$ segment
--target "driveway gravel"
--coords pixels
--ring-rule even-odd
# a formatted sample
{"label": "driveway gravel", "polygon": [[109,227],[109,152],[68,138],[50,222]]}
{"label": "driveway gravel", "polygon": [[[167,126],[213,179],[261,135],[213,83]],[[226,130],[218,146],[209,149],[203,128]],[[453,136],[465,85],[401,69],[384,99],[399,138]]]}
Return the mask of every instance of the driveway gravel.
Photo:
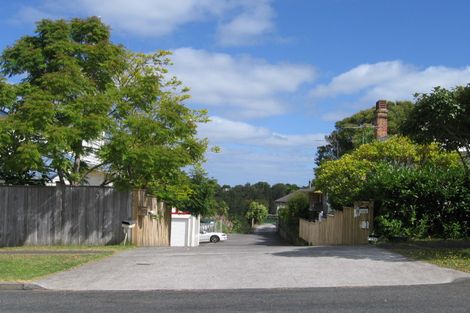
{"label": "driveway gravel", "polygon": [[373,246],[300,247],[281,243],[275,233],[264,231],[258,233],[246,235],[232,234],[226,242],[202,244],[195,248],[138,248],[118,253],[103,260],[87,264],[71,270],[52,275],[35,282],[44,288],[60,290],[195,290],[218,289],[283,288],[335,287],[413,285],[448,283],[460,278],[470,278],[469,274],[417,261],[412,261],[404,257]]}

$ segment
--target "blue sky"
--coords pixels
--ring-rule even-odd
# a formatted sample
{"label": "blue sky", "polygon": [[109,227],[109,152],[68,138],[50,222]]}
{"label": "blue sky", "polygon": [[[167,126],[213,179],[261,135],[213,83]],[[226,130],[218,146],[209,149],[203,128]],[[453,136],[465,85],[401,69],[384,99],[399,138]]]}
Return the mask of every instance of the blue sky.
{"label": "blue sky", "polygon": [[113,42],[125,44],[131,50],[143,52],[165,49],[174,51],[172,72],[191,88],[192,99],[187,104],[194,108],[207,108],[213,122],[200,126],[200,136],[208,137],[211,143],[222,148],[221,154],[208,153],[206,167],[208,173],[222,184],[240,184],[259,181],[293,183],[304,185],[312,178],[316,148],[333,128],[335,121],[374,104],[377,99],[397,100],[412,99],[415,92],[429,92],[435,86],[451,87],[470,83],[470,43],[468,39],[470,27],[470,1],[462,0],[439,1],[427,0],[143,0],[80,0],[72,1],[62,0],[8,1],[0,0],[1,50],[21,36],[34,32],[34,22],[42,18],[65,18],[98,15],[113,29]]}

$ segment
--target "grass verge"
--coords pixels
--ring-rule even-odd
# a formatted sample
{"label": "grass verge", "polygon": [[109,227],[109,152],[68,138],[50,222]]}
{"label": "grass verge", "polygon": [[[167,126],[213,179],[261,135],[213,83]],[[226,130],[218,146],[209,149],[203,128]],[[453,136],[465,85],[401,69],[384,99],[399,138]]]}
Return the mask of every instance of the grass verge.
{"label": "grass verge", "polygon": [[57,272],[66,270],[91,261],[95,261],[111,255],[115,252],[129,249],[129,246],[56,246],[49,246],[31,247],[0,248],[0,281],[28,281],[43,276]]}
{"label": "grass verge", "polygon": [[470,241],[456,241],[435,240],[431,241],[415,241],[400,243],[387,243],[379,244],[379,246],[413,259],[423,261],[444,267],[470,273]]}

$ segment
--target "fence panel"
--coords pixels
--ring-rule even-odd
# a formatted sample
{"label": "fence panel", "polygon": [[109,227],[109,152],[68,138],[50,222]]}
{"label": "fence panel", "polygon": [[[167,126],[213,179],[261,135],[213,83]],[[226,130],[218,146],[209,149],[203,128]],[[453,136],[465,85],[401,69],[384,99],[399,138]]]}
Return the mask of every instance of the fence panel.
{"label": "fence panel", "polygon": [[133,219],[136,221],[136,225],[132,231],[132,243],[138,246],[170,246],[171,218],[171,207],[165,205],[163,202],[159,201],[154,197],[147,196],[143,190],[133,191],[132,204],[133,210],[132,215]]}
{"label": "fence panel", "polygon": [[367,225],[371,225],[373,216],[372,207],[370,204],[361,203],[362,207],[366,206],[369,210],[366,212],[361,212],[354,208],[345,207],[342,211],[337,211],[334,215],[330,215],[325,219],[321,221],[310,222],[304,219],[300,219],[299,224],[299,236],[311,245],[352,245],[367,244],[370,229],[363,227],[366,221]]}
{"label": "fence panel", "polygon": [[122,242],[124,235],[121,225],[121,221],[130,217],[132,213],[132,194],[128,192],[121,192],[109,187],[75,187],[59,185],[55,187],[21,186],[0,186],[0,246],[40,245],[85,244],[93,245],[116,244]]}

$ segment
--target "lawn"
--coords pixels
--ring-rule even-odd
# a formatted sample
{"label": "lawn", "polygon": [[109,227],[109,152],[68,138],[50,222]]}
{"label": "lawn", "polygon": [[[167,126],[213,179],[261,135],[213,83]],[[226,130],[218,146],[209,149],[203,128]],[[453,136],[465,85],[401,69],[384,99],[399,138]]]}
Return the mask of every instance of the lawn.
{"label": "lawn", "polygon": [[380,246],[413,259],[428,262],[440,266],[470,273],[470,241],[456,241],[435,240],[431,241],[415,241],[400,243],[390,243],[380,244]]}
{"label": "lawn", "polygon": [[30,280],[53,273],[69,269],[76,266],[92,261],[98,260],[111,255],[115,252],[130,248],[130,246],[71,246],[43,246],[39,247],[26,247],[0,248],[0,281],[26,281]]}

